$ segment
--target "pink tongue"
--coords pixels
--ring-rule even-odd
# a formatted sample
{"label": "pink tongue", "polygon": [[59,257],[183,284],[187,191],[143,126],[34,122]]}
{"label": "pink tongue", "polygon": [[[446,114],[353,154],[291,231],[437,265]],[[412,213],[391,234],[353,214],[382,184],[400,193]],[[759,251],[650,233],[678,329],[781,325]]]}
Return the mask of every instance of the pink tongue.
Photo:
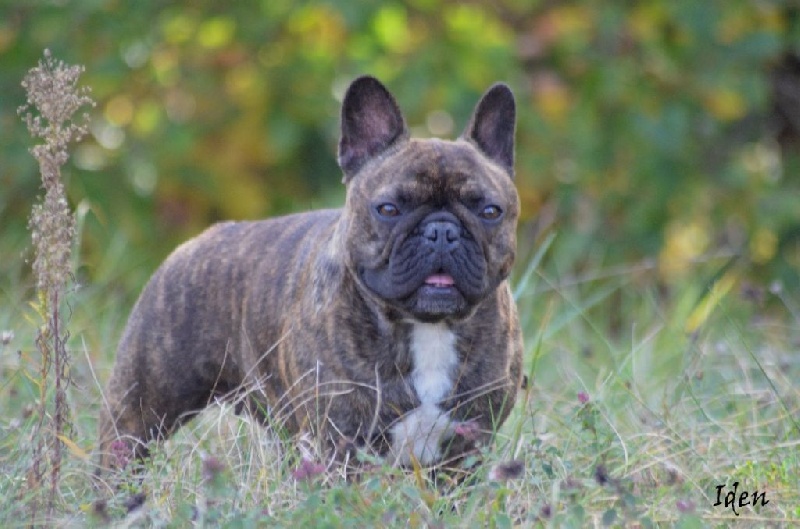
{"label": "pink tongue", "polygon": [[444,274],[435,274],[430,276],[425,280],[425,284],[434,286],[439,287],[449,287],[455,285],[454,279],[450,275]]}

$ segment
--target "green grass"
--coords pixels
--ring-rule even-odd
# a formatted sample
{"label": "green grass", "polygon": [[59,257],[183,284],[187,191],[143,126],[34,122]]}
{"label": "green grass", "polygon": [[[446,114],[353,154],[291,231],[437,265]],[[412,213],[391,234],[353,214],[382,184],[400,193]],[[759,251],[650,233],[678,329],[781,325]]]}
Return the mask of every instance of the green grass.
{"label": "green grass", "polygon": [[[74,385],[70,394],[75,426],[61,484],[56,525],[79,527],[112,523],[136,527],[185,527],[193,523],[208,527],[589,527],[593,526],[772,527],[800,524],[800,357],[796,352],[800,331],[788,293],[764,291],[742,296],[743,270],[713,259],[695,266],[688,277],[663,284],[654,262],[610,268],[600,262],[578,263],[574,241],[562,235],[542,242],[535,254],[521,261],[515,285],[526,339],[526,365],[531,382],[470,481],[436,488],[424,474],[389,468],[375,460],[361,482],[349,485],[335,472],[300,481],[292,476],[299,463],[298,451],[247,416],[236,416],[228,404],[214,406],[157,448],[140,476],[110,475],[98,490],[91,483],[96,416],[102,402],[100,385],[108,378],[116,342],[136,293],[127,277],[145,276],[123,244],[109,248],[106,260],[91,269],[96,281],[73,292],[70,347]],[[33,310],[27,305],[31,292],[20,253],[20,239],[0,238],[3,254],[15,257],[2,263],[0,331],[13,330],[16,337],[0,351],[0,527],[25,526],[26,477],[33,420],[30,411],[36,395]],[[725,491],[736,481],[740,491],[765,493],[768,504],[756,507],[715,506],[718,485]],[[129,509],[144,493],[141,507]]]}

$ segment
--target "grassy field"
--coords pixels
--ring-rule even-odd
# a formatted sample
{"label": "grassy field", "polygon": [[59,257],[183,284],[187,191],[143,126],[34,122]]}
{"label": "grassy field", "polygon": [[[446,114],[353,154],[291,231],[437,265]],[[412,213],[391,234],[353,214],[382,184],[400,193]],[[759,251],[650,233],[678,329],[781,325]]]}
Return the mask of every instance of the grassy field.
{"label": "grassy field", "polygon": [[[139,479],[111,474],[98,489],[92,486],[95,425],[118,336],[140,285],[149,272],[138,265],[135,250],[121,241],[110,245],[104,262],[92,264],[93,279],[70,292],[69,349],[72,354],[70,403],[74,424],[63,469],[55,517],[48,522],[55,526],[185,527],[191,525],[210,527],[661,527],[782,527],[800,523],[800,321],[795,297],[775,285],[762,288],[744,282],[742,270],[714,257],[694,265],[684,279],[662,284],[656,263],[646,262],[610,268],[567,234],[542,239],[518,264],[514,285],[526,338],[526,369],[531,382],[470,480],[436,487],[423,472],[401,471],[372,460],[361,482],[347,485],[339,474],[302,465],[293,443],[281,440],[247,416],[238,416],[224,402],[208,410],[155,451]],[[37,316],[29,303],[32,293],[23,254],[24,235],[3,234],[0,297],[0,422],[0,527],[27,526],[28,481],[39,363],[34,342]]]}

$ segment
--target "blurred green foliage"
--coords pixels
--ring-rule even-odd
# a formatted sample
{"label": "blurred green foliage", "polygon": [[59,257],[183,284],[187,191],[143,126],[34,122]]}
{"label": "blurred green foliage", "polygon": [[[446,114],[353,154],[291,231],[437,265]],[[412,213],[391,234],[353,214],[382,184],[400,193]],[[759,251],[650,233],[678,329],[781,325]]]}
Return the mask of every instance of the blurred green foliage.
{"label": "blurred green foliage", "polygon": [[596,264],[608,265],[651,257],[666,280],[690,273],[692,261],[711,255],[741,255],[756,279],[796,284],[800,260],[797,155],[800,142],[800,68],[794,54],[800,51],[800,18],[789,2],[761,0],[594,1],[503,0],[467,3],[451,0],[409,0],[405,2],[264,0],[223,3],[101,0],[21,0],[0,5],[0,222],[7,241],[21,242],[38,184],[30,140],[15,110],[25,101],[19,81],[47,47],[65,62],[87,66],[83,80],[99,103],[92,116],[92,137],[78,147],[67,170],[69,196],[82,215],[81,272],[91,277],[116,244],[137,250],[126,258],[127,264],[149,273],[173,246],[218,218],[257,218],[305,208],[340,205],[344,196],[335,159],[339,101],[348,82],[359,73],[374,73],[396,94],[416,135],[457,136],[479,94],[497,79],[511,83],[519,102],[517,179],[524,209],[523,250],[535,233],[555,228],[561,241]]}

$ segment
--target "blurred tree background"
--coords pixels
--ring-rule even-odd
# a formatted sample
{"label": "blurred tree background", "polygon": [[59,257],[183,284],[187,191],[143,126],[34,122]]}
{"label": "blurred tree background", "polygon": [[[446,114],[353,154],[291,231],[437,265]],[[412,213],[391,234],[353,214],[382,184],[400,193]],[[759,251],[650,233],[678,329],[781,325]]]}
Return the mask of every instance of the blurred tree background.
{"label": "blurred tree background", "polygon": [[69,194],[81,222],[80,276],[91,281],[114,251],[125,267],[117,272],[124,287],[134,290],[176,244],[219,219],[248,219],[343,203],[343,189],[335,159],[339,102],[350,79],[365,72],[379,76],[397,96],[415,135],[457,136],[478,97],[495,80],[505,80],[515,89],[519,106],[517,176],[523,207],[522,248],[529,248],[537,234],[553,229],[572,269],[647,261],[666,282],[692,273],[692,261],[710,256],[740,255],[752,279],[765,285],[777,279],[797,288],[800,263],[800,54],[800,13],[793,3],[764,0],[695,1],[496,0],[491,2],[409,0],[405,2],[261,0],[225,3],[100,0],[5,0],[0,9],[0,270],[10,270],[27,244],[26,222],[39,184],[28,135],[15,110],[25,101],[20,81],[47,48],[67,62],[87,66],[82,81],[93,89],[92,135],[77,148],[67,169]]}

